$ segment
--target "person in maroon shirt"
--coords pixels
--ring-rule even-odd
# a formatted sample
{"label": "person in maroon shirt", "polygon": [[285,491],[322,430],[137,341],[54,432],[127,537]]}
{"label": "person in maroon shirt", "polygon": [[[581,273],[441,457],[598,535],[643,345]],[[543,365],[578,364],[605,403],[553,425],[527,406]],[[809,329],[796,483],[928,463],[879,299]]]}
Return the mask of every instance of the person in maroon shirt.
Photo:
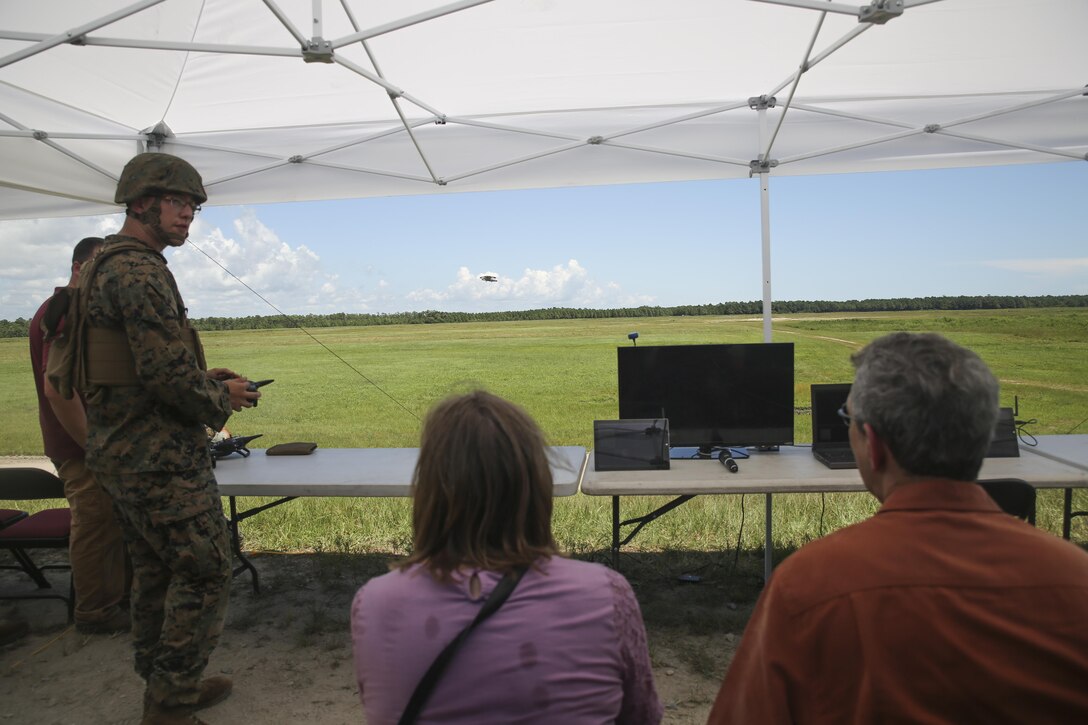
{"label": "person in maroon shirt", "polygon": [[761,595],[711,711],[708,723],[845,723],[1088,722],[1088,552],[1001,511],[976,482],[998,414],[998,382],[976,354],[936,334],[895,333],[876,340],[852,357],[857,373],[841,417],[846,421],[862,481],[882,505],[875,516],[804,546],[779,566]]}
{"label": "person in maroon shirt", "polygon": [[[87,432],[85,404],[80,394],[66,400],[49,382],[45,375],[50,346],[44,339],[41,322],[49,303],[48,299],[35,314],[29,326],[30,353],[38,399],[39,417],[45,454],[50,458],[64,483],[65,494],[71,510],[70,558],[75,594],[75,620],[77,631],[87,634],[102,634],[127,631],[131,625],[127,608],[128,580],[125,549],[120,528],[114,516],[111,498],[98,484],[84,463]],[[104,240],[89,236],[78,243],[73,251],[69,289],[78,285],[80,267],[96,255]]]}

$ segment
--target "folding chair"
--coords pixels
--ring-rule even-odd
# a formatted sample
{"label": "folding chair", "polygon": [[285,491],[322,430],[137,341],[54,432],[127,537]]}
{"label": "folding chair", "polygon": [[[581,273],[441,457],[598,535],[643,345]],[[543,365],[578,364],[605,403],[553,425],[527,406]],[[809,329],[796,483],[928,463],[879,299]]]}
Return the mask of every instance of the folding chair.
{"label": "folding chair", "polygon": [[1032,485],[1021,479],[1008,478],[1010,479],[994,479],[982,480],[978,482],[1003,511],[1035,525],[1036,501],[1036,490]]}
{"label": "folding chair", "polygon": [[[7,565],[0,568],[24,571],[35,583],[38,589],[27,592],[0,592],[0,599],[60,599],[66,602],[69,622],[74,618],[74,590],[70,572],[70,564],[37,565],[28,552],[35,549],[68,549],[71,523],[70,508],[48,508],[28,516],[25,512],[12,523],[0,529],[0,548],[11,551],[16,561],[17,566]],[[57,476],[37,468],[0,468],[0,500],[32,500],[64,498],[63,482]],[[54,589],[43,572],[52,569],[69,570],[69,583],[67,595]]]}
{"label": "folding chair", "polygon": [[21,510],[0,508],[0,530],[1,530],[27,517],[28,513]]}

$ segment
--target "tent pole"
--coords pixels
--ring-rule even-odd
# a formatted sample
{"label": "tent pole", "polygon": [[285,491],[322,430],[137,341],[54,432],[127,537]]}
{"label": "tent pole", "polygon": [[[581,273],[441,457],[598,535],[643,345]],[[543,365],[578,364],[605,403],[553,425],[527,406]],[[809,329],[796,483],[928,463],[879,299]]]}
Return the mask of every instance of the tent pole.
{"label": "tent pole", "polygon": [[[759,174],[761,206],[763,305],[763,342],[772,342],[771,317],[771,277],[770,244],[769,187],[769,174],[765,171]],[[772,505],[772,495],[768,493],[765,497],[765,532],[764,577],[765,586],[770,581],[773,567]]]}
{"label": "tent pole", "polygon": [[760,186],[762,249],[762,292],[763,342],[772,342],[772,310],[770,236],[769,192],[769,174],[765,171],[759,174]]}
{"label": "tent pole", "polygon": [[[763,320],[763,339],[764,343],[772,341],[771,316],[771,277],[769,191],[769,161],[761,156],[758,160],[761,208]],[[768,493],[765,497],[765,532],[764,577],[765,586],[769,581],[773,570],[772,495]],[[768,131],[767,103],[763,103],[758,107],[761,147]]]}

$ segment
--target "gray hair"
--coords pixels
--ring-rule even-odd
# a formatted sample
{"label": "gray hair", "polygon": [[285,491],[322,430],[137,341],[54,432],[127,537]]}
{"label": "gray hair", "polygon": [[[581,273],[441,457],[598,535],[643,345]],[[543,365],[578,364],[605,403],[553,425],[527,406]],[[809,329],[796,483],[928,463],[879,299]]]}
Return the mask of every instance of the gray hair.
{"label": "gray hair", "polygon": [[973,352],[937,334],[915,334],[899,332],[877,339],[851,357],[856,373],[850,396],[852,414],[859,424],[868,423],[884,440],[898,464],[910,474],[966,481],[975,480],[989,446],[998,414],[998,382],[984,362]]}

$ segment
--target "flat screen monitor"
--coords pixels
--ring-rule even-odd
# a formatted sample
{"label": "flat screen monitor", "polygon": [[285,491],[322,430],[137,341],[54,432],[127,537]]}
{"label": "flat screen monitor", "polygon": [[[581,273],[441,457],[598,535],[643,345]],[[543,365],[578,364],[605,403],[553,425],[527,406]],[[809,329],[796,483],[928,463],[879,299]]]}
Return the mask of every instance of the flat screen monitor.
{"label": "flat screen monitor", "polygon": [[794,343],[753,343],[627,347],[618,347],[618,394],[620,419],[668,417],[672,447],[698,447],[705,453],[715,447],[792,445],[794,432]]}

